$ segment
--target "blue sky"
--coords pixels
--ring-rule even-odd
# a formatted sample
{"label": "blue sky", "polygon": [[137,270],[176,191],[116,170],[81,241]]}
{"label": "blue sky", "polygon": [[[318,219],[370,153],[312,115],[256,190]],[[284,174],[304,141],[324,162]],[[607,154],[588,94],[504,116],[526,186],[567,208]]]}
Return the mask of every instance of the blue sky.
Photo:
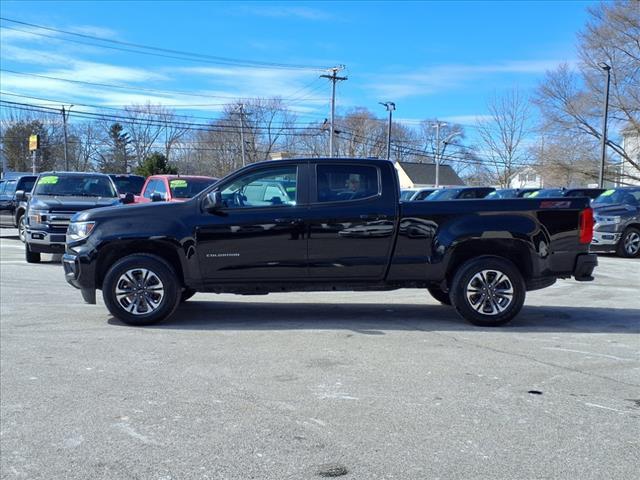
{"label": "blue sky", "polygon": [[[485,115],[487,98],[516,86],[528,94],[547,71],[563,62],[576,63],[576,33],[584,26],[589,1],[458,2],[110,2],[2,1],[1,17],[115,40],[201,54],[256,61],[326,67],[344,63],[349,80],[338,85],[338,111],[361,105],[384,117],[380,101],[393,101],[398,105],[395,118],[409,121],[435,117],[468,124]],[[66,103],[119,106],[148,101],[179,106],[185,114],[214,117],[222,104],[238,97],[262,97],[281,96],[299,115],[299,122],[320,121],[329,116],[330,87],[317,70],[250,67],[149,56],[64,41],[71,36],[2,21],[2,69],[75,80],[127,86],[127,90],[107,88],[2,72],[0,83],[3,92],[49,99]],[[136,90],[142,88],[167,91],[176,90],[198,94],[194,96]],[[2,99],[42,104],[47,102],[3,95]],[[28,32],[46,33],[49,37],[38,36]]]}

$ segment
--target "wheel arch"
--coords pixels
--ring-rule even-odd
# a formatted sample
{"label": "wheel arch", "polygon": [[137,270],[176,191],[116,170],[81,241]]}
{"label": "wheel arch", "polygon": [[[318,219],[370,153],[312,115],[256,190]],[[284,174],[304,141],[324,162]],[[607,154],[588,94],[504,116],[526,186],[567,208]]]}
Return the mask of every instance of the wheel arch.
{"label": "wheel arch", "polygon": [[178,253],[172,244],[162,241],[134,240],[132,241],[122,241],[112,243],[104,247],[100,252],[96,265],[95,282],[96,288],[101,289],[105,277],[109,269],[115,262],[124,257],[136,254],[148,254],[156,256],[160,258],[169,264],[177,275],[181,286],[184,286],[184,271]]}
{"label": "wheel arch", "polygon": [[476,239],[463,242],[454,249],[449,260],[445,277],[449,287],[453,278],[458,268],[470,259],[487,256],[505,259],[511,261],[520,272],[525,281],[533,277],[532,251],[528,245],[520,240],[510,239]]}
{"label": "wheel arch", "polygon": [[14,224],[17,228],[19,225],[19,219],[25,214],[26,210],[24,207],[20,207],[16,209],[16,212],[14,218]]}

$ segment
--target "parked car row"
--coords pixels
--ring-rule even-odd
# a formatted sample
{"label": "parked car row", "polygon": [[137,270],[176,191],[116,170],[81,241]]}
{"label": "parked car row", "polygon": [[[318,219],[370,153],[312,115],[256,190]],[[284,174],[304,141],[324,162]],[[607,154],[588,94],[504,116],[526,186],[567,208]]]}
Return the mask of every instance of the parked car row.
{"label": "parked car row", "polygon": [[596,198],[606,190],[599,188],[584,188],[568,189],[564,188],[552,189],[531,188],[515,189],[496,189],[492,187],[448,187],[446,188],[419,188],[403,189],[401,193],[401,201],[418,201],[422,200],[431,201],[436,200],[479,199],[481,198],[492,199],[524,198],[533,197],[545,198],[560,197],[587,197],[592,199]]}
{"label": "parked car row", "polygon": [[43,172],[38,175],[26,174],[14,174],[0,183],[0,218],[3,226],[18,228],[20,238],[25,244],[25,257],[27,262],[36,263],[40,261],[41,253],[64,253],[68,225],[73,215],[80,211],[119,204],[140,203],[155,201],[183,201],[194,196],[203,189],[217,181],[215,178],[171,175],[155,175],[146,179],[137,175],[107,174],[78,172]]}
{"label": "parked car row", "polygon": [[613,189],[589,188],[559,189],[539,189],[535,188],[517,189],[496,189],[489,187],[455,187],[438,189],[430,188],[416,188],[403,190],[401,194],[401,201],[440,201],[449,200],[476,199],[484,198],[493,200],[527,198],[567,198],[586,197],[590,199],[594,211],[596,222],[593,242],[590,249],[597,252],[613,252],[622,257],[635,258],[640,256],[640,187],[624,187]]}

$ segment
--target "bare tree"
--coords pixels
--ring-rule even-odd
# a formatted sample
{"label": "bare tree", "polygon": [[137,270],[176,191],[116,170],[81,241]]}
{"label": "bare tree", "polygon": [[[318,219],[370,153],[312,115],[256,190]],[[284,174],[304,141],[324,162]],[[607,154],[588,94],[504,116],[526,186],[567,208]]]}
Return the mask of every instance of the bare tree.
{"label": "bare tree", "polygon": [[[543,134],[538,137],[537,143],[530,148],[532,163],[542,178],[542,184],[546,187],[578,187],[597,182],[599,170],[599,158],[598,149],[574,136],[555,136]],[[606,172],[605,177],[609,177],[614,172]]]}
{"label": "bare tree", "polygon": [[100,152],[106,142],[101,126],[95,122],[84,122],[72,125],[69,143],[71,147],[70,152],[73,165],[77,171],[88,171],[96,169],[100,158]]}
{"label": "bare tree", "polygon": [[156,109],[156,115],[159,122],[164,124],[163,135],[162,133],[164,143],[165,156],[169,162],[172,159],[171,154],[172,149],[178,145],[181,140],[190,130],[189,122],[187,118],[176,115],[175,112],[159,106]]}
{"label": "bare tree", "polygon": [[163,149],[165,155],[169,160],[172,149],[191,127],[187,119],[177,116],[175,112],[161,105],[155,105],[148,103],[141,105],[131,105],[124,108],[124,115],[126,119],[121,122],[128,133],[130,145],[136,162],[138,166],[151,152]]}
{"label": "bare tree", "polygon": [[578,70],[572,70],[566,64],[548,73],[538,89],[534,101],[541,111],[544,129],[555,134],[595,143],[601,140],[601,120],[606,76],[598,64],[604,62],[611,67],[610,124],[612,134],[607,137],[608,148],[639,171],[629,176],[640,181],[640,164],[631,152],[626,152],[616,133],[624,129],[640,137],[640,4],[637,0],[624,1],[604,2],[589,9],[589,21],[579,36],[579,53],[581,61]]}
{"label": "bare tree", "polygon": [[385,125],[370,111],[365,108],[355,108],[343,116],[338,118],[336,124],[335,151],[337,156],[356,157],[382,157],[386,155],[386,145],[387,137]]}
{"label": "bare tree", "polygon": [[527,99],[515,88],[503,96],[494,98],[488,103],[489,119],[479,122],[478,130],[481,141],[481,151],[487,163],[495,175],[495,182],[503,188],[509,187],[510,180],[517,170],[529,161],[529,154],[523,142],[530,131],[528,126],[529,110]]}

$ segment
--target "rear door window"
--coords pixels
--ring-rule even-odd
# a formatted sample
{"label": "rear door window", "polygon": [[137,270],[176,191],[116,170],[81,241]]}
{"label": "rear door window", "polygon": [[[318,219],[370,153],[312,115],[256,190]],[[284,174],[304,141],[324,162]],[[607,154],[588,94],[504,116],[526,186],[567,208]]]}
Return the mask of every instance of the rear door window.
{"label": "rear door window", "polygon": [[341,201],[348,201],[369,198],[379,195],[381,190],[380,185],[380,177],[378,168],[373,166],[353,165],[324,165],[317,165],[316,171],[317,173],[317,201],[321,203]]}

